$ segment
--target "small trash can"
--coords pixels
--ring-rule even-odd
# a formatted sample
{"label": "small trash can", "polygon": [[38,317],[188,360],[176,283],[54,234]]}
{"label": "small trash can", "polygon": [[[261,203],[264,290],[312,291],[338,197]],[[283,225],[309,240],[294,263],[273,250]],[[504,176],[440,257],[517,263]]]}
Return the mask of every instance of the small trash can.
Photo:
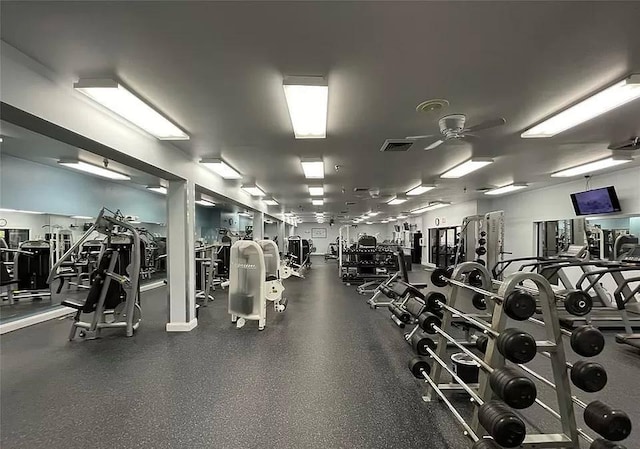
{"label": "small trash can", "polygon": [[477,383],[478,381],[480,365],[467,354],[461,352],[459,353],[452,354],[451,358],[453,366],[453,370],[465,383]]}

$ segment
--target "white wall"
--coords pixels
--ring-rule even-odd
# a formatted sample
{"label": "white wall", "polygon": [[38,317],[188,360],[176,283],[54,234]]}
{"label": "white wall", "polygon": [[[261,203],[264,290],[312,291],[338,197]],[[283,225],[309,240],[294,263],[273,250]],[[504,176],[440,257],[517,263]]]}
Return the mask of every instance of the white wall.
{"label": "white wall", "polygon": [[0,208],[44,212],[49,214],[95,216],[103,206],[115,211],[119,210],[125,215],[137,216],[142,222],[166,223],[166,196],[141,189],[134,188],[129,184],[105,180],[94,176],[77,173],[67,169],[49,166],[2,154],[0,158],[2,173],[0,177]]}
{"label": "white wall", "polygon": [[[316,223],[300,223],[294,231],[294,235],[299,235],[305,239],[311,239],[316,250],[315,254],[324,254],[327,250],[329,243],[335,242],[339,234],[340,225],[336,224],[332,226],[327,223],[320,224]],[[360,224],[356,227],[351,227],[349,232],[351,241],[357,241],[358,235],[364,233],[371,235],[376,236],[378,242],[391,239],[390,227],[386,224],[374,224],[372,225]],[[312,228],[320,228],[326,230],[327,238],[312,238]]]}
{"label": "white wall", "polygon": [[[505,250],[514,253],[508,257],[525,257],[535,254],[534,222],[540,221],[576,218],[569,194],[587,190],[584,179],[574,181],[539,189],[531,190],[527,189],[519,193],[480,202],[481,213],[493,210],[503,210],[505,214]],[[590,183],[590,189],[611,186],[615,186],[623,214],[640,214],[640,171],[637,167],[598,176],[593,176]]]}

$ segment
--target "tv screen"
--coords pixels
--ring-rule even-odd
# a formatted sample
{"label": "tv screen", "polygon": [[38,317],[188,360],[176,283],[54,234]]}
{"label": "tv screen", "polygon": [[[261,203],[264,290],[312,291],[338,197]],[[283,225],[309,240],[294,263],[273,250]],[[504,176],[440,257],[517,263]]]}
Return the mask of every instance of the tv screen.
{"label": "tv screen", "polygon": [[571,194],[572,201],[576,215],[588,215],[621,212],[619,201],[613,186],[597,189]]}

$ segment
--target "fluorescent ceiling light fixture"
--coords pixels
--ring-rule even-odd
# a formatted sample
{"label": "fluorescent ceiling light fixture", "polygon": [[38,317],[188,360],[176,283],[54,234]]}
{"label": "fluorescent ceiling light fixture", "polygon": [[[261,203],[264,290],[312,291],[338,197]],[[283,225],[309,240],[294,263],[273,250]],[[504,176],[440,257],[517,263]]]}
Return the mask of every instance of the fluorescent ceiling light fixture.
{"label": "fluorescent ceiling light fixture", "polygon": [[105,178],[113,180],[129,180],[132,179],[128,176],[100,166],[87,163],[82,161],[72,160],[61,160],[57,162],[63,166],[87,173],[99,176]]}
{"label": "fluorescent ceiling light fixture", "polygon": [[447,171],[440,176],[442,178],[459,178],[486,166],[494,162],[493,159],[487,158],[472,158],[458,165]]}
{"label": "fluorescent ceiling light fixture", "polygon": [[369,212],[368,215],[370,217],[376,216],[380,214],[380,212],[378,211],[374,212]]}
{"label": "fluorescent ceiling light fixture", "polygon": [[293,127],[295,138],[299,139],[318,138],[326,138],[328,99],[328,84],[326,78],[322,77],[306,76],[288,76],[284,78],[283,85],[284,91],[289,113]]}
{"label": "fluorescent ceiling light fixture", "polygon": [[81,79],[74,84],[74,88],[123,118],[161,140],[189,140],[189,136],[174,124],[116,81],[111,79]]}
{"label": "fluorescent ceiling light fixture", "polygon": [[640,97],[640,74],[634,74],[629,77],[597,93],[567,109],[532,127],[521,134],[521,138],[546,138],[551,137],[564,131],[594,118]]}
{"label": "fluorescent ceiling light fixture", "polygon": [[309,179],[324,179],[324,162],[320,159],[302,159],[301,162],[305,177]]}
{"label": "fluorescent ceiling light fixture", "polygon": [[270,206],[274,206],[278,205],[278,203],[275,199],[271,198],[272,199],[264,199],[263,201],[266,205]]}
{"label": "fluorescent ceiling light fixture", "polygon": [[241,179],[242,175],[236,170],[221,159],[217,158],[209,158],[205,159],[201,159],[200,163],[220,176],[225,179]]}
{"label": "fluorescent ceiling light fixture", "polygon": [[250,184],[252,185],[242,185],[242,189],[246,192],[253,196],[266,196],[265,192],[256,185],[254,184]]}
{"label": "fluorescent ceiling light fixture", "polygon": [[434,189],[437,187],[434,185],[422,184],[413,188],[405,193],[409,196],[417,196]]}
{"label": "fluorescent ceiling light fixture", "polygon": [[368,225],[373,225],[373,222],[367,221],[369,222],[364,223]]}
{"label": "fluorescent ceiling light fixture", "polygon": [[398,215],[396,219],[398,220],[407,218],[407,216],[405,215]]}
{"label": "fluorescent ceiling light fixture", "polygon": [[324,200],[322,199],[312,199],[312,204],[315,206],[322,206],[324,204]]}
{"label": "fluorescent ceiling light fixture", "polygon": [[390,221],[386,220],[382,220],[381,222],[382,224],[386,224]]}
{"label": "fluorescent ceiling light fixture", "polygon": [[215,205],[216,204],[212,202],[204,199],[200,199],[195,201],[196,204],[207,207],[214,207]]}
{"label": "fluorescent ceiling light fixture", "polygon": [[319,186],[315,187],[313,186],[309,186],[308,188],[310,196],[323,196],[324,194],[324,190],[323,186]]}
{"label": "fluorescent ceiling light fixture", "polygon": [[199,205],[207,207],[211,207],[215,206],[215,202],[209,199],[205,198],[200,194],[197,194],[196,197],[195,203]]}
{"label": "fluorescent ceiling light fixture", "polygon": [[416,209],[415,209],[410,212],[413,214],[420,214],[429,211],[448,206],[451,203],[445,202],[434,202],[430,204]]}
{"label": "fluorescent ceiling light fixture", "polygon": [[485,192],[486,195],[499,195],[513,192],[525,188],[529,185],[525,184],[519,184],[513,183],[508,185],[494,189]]}
{"label": "fluorescent ceiling light fixture", "polygon": [[571,177],[589,173],[630,162],[634,159],[630,157],[621,157],[615,156],[584,164],[567,169],[556,172],[551,174],[551,177]]}
{"label": "fluorescent ceiling light fixture", "polygon": [[7,208],[0,208],[0,212],[7,212],[18,213],[33,214],[40,215],[45,214],[44,212],[40,212],[24,210],[20,210]]}
{"label": "fluorescent ceiling light fixture", "polygon": [[163,186],[157,185],[150,185],[146,187],[147,189],[155,192],[158,193],[166,195],[167,193],[167,188]]}
{"label": "fluorescent ceiling light fixture", "polygon": [[290,212],[283,214],[287,217],[292,217],[294,214]]}
{"label": "fluorescent ceiling light fixture", "polygon": [[242,212],[238,213],[238,215],[250,218],[254,217],[253,216],[251,213],[244,211],[246,212]]}
{"label": "fluorescent ceiling light fixture", "polygon": [[398,205],[403,203],[407,201],[407,199],[403,194],[399,194],[395,196],[392,199],[387,202],[387,204],[392,205]]}
{"label": "fluorescent ceiling light fixture", "polygon": [[81,219],[86,220],[93,219],[93,217],[89,216],[74,215],[69,218],[76,219]]}

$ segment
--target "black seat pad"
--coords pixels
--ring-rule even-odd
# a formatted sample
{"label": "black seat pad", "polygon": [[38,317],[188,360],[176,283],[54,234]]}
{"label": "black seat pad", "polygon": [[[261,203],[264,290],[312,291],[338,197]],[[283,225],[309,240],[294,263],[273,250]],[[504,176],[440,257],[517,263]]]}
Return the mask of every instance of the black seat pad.
{"label": "black seat pad", "polygon": [[84,308],[85,304],[85,302],[80,300],[74,299],[66,299],[61,302],[61,305],[73,308],[77,310],[80,310]]}
{"label": "black seat pad", "polygon": [[424,300],[424,295],[416,288],[410,284],[400,280],[395,282],[394,283],[392,289],[397,296],[403,297],[408,294],[412,297],[416,297]]}

